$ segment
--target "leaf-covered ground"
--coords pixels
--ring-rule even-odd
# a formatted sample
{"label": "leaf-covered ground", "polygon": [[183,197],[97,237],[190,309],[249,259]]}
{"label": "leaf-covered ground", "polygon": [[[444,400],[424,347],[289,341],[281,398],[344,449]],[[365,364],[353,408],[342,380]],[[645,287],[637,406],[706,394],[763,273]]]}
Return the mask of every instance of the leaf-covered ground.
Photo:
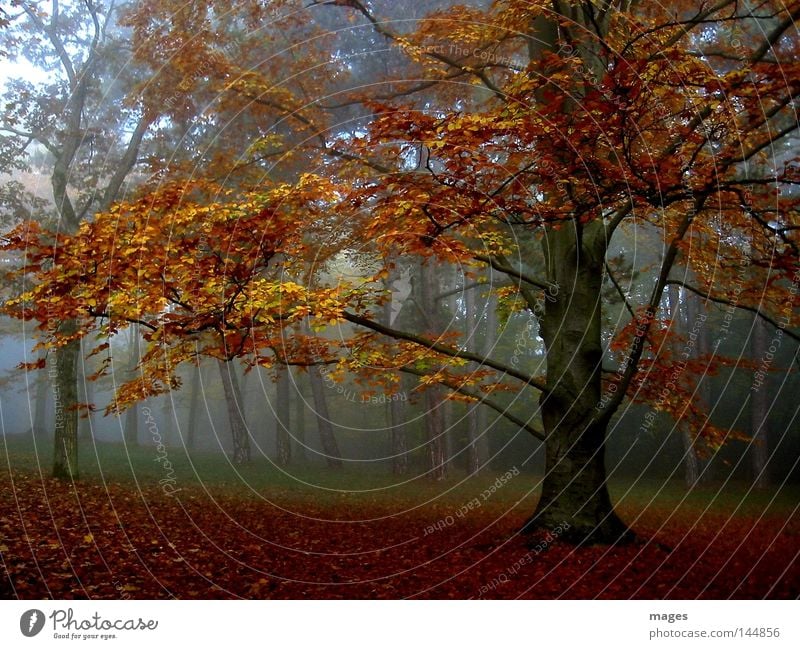
{"label": "leaf-covered ground", "polygon": [[366,489],[351,491],[305,487],[295,481],[280,482],[185,480],[171,497],[153,479],[116,479],[91,474],[75,486],[41,477],[32,465],[18,469],[8,460],[0,474],[0,549],[2,556],[1,595],[6,598],[408,598],[783,598],[800,596],[800,526],[796,491],[749,495],[745,486],[708,486],[686,498],[681,487],[646,484],[617,490],[620,512],[644,540],[638,546],[577,548],[555,540],[539,539],[538,549],[515,533],[536,501],[534,476],[522,473],[487,495],[499,473],[483,477],[481,482]]}

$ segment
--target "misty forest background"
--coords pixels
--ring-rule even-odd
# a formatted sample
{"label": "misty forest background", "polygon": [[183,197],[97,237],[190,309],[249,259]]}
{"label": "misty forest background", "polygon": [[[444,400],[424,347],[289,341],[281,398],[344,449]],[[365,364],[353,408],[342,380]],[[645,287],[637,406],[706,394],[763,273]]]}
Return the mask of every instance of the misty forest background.
{"label": "misty forest background", "polygon": [[[511,595],[508,577],[515,558],[495,553],[526,517],[504,518],[521,501],[529,515],[545,465],[544,445],[500,413],[473,401],[430,397],[415,376],[404,375],[393,392],[351,376],[331,378],[325,366],[269,368],[203,357],[178,369],[179,388],[139,401],[122,412],[105,412],[119,386],[135,377],[147,342],[136,325],[113,336],[103,354],[87,355],[96,339],[83,340],[77,373],[78,403],[93,405],[78,418],[79,482],[74,488],[88,500],[130,504],[128,520],[103,505],[85,510],[97,519],[90,530],[75,515],[73,497],[50,480],[57,412],[53,351],[37,349],[37,323],[0,317],[0,462],[4,473],[5,531],[0,543],[9,584],[7,595],[128,596],[330,596],[330,583],[370,583],[349,595],[394,596],[419,593],[423,581],[437,596]],[[66,196],[84,220],[135,194],[163,169],[199,169],[233,150],[269,169],[268,144],[252,144],[270,130],[250,114],[213,114],[214,88],[205,84],[214,70],[178,71],[157,102],[163,113],[144,112],[134,98],[153,72],[130,55],[134,26],[113,15],[97,41],[92,2],[59,3],[66,51],[56,53],[42,14],[26,13],[29,2],[13,2],[4,9],[0,143],[0,223],[4,232],[29,218],[53,228]],[[751,531],[775,508],[775,520],[795,521],[800,474],[800,361],[796,342],[786,337],[774,345],[775,327],[750,312],[710,301],[675,283],[666,290],[658,310],[679,336],[691,341],[694,361],[718,354],[739,362],[682,378],[714,426],[731,431],[729,438],[709,444],[674,413],[627,401],[610,422],[605,456],[611,492],[636,529],[656,536],[673,514],[681,530],[718,530],[686,552],[700,558],[733,517]],[[385,283],[392,297],[383,308],[381,323],[405,331],[462,331],[461,349],[498,358],[532,376],[544,373],[546,353],[537,318],[497,297],[510,279],[488,269],[477,276],[458,265],[400,256]],[[303,531],[279,509],[295,511],[318,521],[389,516],[396,510],[424,512],[412,526],[417,545],[429,541],[430,555],[412,560],[407,569],[435,560],[437,543],[448,552],[485,527],[453,513],[499,483],[475,511],[502,521],[496,537],[422,579],[381,590],[380,581],[352,580],[345,557],[318,579],[301,556],[254,576],[244,566],[268,560],[240,526],[277,544],[306,543],[320,551],[353,546],[355,533],[321,527]],[[404,55],[362,17],[329,3],[312,11],[314,24],[301,23],[282,35],[286,44],[317,28],[329,33],[326,45],[348,73],[324,79],[329,95],[388,79],[401,68]],[[658,276],[664,248],[660,233],[646,224],[622,226],[608,254],[617,274],[603,282],[603,371],[613,376],[621,360],[607,345],[628,319],[629,304],[646,303]],[[607,592],[596,584],[575,586],[572,596],[602,592],[654,596],[736,593],[744,578],[704,591],[702,575],[685,591],[623,575],[633,554],[585,556],[608,567]],[[373,0],[368,7],[410,35],[421,17],[456,4],[442,0]],[[122,526],[131,534],[109,562],[113,578],[94,584],[88,576],[94,559],[75,559],[107,530]],[[9,496],[23,489],[55,507],[67,541],[53,538],[53,518],[33,523],[20,534]],[[216,507],[230,515],[220,547],[199,538],[182,547],[180,563],[163,568],[180,542],[169,535],[169,524],[210,532]],[[37,536],[36,545],[60,555],[27,582],[20,575],[39,550],[9,558],[8,549]],[[349,126],[369,116],[365,105],[345,103],[327,110],[340,130],[331,137],[346,140]],[[330,278],[363,276],[365,260],[355,253],[338,255],[323,271]],[[531,395],[500,391],[492,398],[516,419],[529,420]],[[283,49],[274,35],[235,53],[245,67]],[[490,556],[469,588],[440,585],[484,555]],[[81,107],[72,106],[70,65],[89,75]],[[65,150],[74,136],[72,160],[61,201],[53,194]],[[772,152],[778,161],[796,157],[798,141],[790,135]],[[708,585],[723,575],[731,555],[708,561]],[[232,17],[217,29],[248,35],[246,17]],[[524,582],[540,584],[537,596],[564,592],[543,576]],[[762,583],[749,572],[753,593],[774,595],[772,577]],[[794,536],[769,549],[791,555],[797,548]],[[272,519],[252,508],[265,497],[276,510]],[[0,258],[4,271],[13,269],[20,257],[7,251]],[[348,339],[359,328],[339,322],[336,335]],[[175,573],[206,552],[195,573]],[[69,132],[71,109],[79,112],[77,132]],[[614,581],[648,585],[615,591]],[[547,556],[569,563],[572,549]],[[19,369],[20,364],[40,361],[42,369]],[[493,3],[474,1],[470,9],[486,9]],[[1,296],[9,298],[17,288],[7,283]],[[687,565],[675,557],[675,575]],[[642,566],[661,562],[649,554]],[[793,576],[783,595],[794,594]]]}

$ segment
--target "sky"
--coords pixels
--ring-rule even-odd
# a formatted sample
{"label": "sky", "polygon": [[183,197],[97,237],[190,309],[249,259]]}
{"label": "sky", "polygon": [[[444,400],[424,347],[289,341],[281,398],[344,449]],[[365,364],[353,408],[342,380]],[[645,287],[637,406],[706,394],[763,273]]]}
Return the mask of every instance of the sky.
{"label": "sky", "polygon": [[24,78],[34,83],[44,81],[47,77],[47,73],[36,67],[23,58],[16,61],[11,61],[4,59],[0,59],[0,87],[4,88],[9,79],[20,77]]}

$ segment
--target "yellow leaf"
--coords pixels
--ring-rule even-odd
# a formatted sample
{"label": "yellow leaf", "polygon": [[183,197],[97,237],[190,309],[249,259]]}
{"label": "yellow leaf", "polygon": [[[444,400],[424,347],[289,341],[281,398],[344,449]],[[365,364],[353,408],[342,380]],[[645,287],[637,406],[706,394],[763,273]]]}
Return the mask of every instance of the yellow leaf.
{"label": "yellow leaf", "polygon": [[83,538],[84,543],[92,543],[94,540],[93,534],[90,533],[90,534],[85,535]]}

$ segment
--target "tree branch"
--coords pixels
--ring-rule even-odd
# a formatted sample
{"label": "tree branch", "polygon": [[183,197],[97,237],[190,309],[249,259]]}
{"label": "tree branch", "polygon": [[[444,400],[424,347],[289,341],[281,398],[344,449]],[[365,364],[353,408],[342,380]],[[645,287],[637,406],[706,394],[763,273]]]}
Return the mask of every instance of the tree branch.
{"label": "tree branch", "polygon": [[[502,416],[532,435],[541,441],[545,441],[545,434],[533,426],[512,414],[504,407],[486,396],[459,385],[452,381],[444,380],[440,380],[439,384],[443,385],[455,392],[465,395],[494,410]],[[402,372],[425,378],[431,375],[424,372],[408,366],[399,368]]]}
{"label": "tree branch", "polygon": [[669,274],[678,255],[678,245],[688,231],[697,213],[699,213],[708,197],[704,194],[697,197],[680,224],[676,233],[665,254],[658,278],[646,308],[644,321],[639,324],[631,351],[629,353],[625,371],[620,380],[614,395],[601,407],[596,409],[596,414],[592,417],[593,423],[600,423],[607,422],[621,404],[626,395],[627,390],[638,370],[638,365],[644,350],[644,343],[647,338],[664,291]]}
{"label": "tree branch", "polygon": [[537,287],[545,291],[551,290],[552,286],[546,282],[538,279],[512,267],[506,261],[497,256],[493,256],[478,254],[474,254],[473,258],[478,261],[485,263],[494,269],[509,276],[514,277],[522,281]]}
{"label": "tree branch", "polygon": [[637,321],[637,317],[624,292],[613,273],[606,260],[604,264],[606,272],[608,276],[622,300],[627,310],[635,322]]}
{"label": "tree branch", "polygon": [[494,369],[502,373],[517,379],[547,394],[548,389],[542,380],[486,357],[466,351],[462,351],[413,334],[395,329],[349,312],[343,312],[341,317],[354,324],[359,325],[395,339],[406,340],[427,348],[442,355],[476,362],[480,365]]}
{"label": "tree branch", "polygon": [[778,329],[782,330],[787,336],[800,343],[800,334],[783,327],[771,317],[764,313],[757,307],[741,304],[725,298],[712,296],[711,294],[696,287],[692,286],[681,280],[675,279],[669,279],[665,284],[680,286],[709,301],[753,313]]}

